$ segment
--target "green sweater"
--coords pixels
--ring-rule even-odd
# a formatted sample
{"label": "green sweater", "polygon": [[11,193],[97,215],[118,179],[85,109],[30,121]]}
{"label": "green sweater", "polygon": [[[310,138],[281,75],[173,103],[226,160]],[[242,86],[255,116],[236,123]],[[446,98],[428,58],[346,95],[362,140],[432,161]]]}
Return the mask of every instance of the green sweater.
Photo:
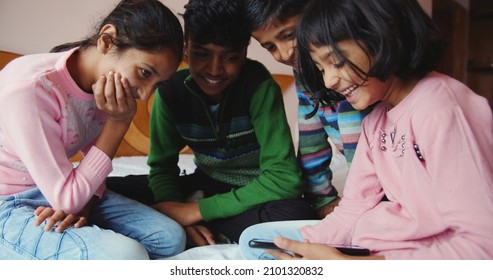
{"label": "green sweater", "polygon": [[157,202],[166,201],[183,201],[186,195],[181,192],[178,178],[180,171],[177,165],[179,152],[187,144],[194,153],[196,166],[213,179],[238,186],[229,192],[216,195],[198,200],[202,218],[206,221],[234,216],[269,201],[300,197],[303,191],[301,180],[301,173],[297,163],[291,136],[284,109],[281,90],[265,67],[257,61],[247,60],[237,81],[227,89],[220,104],[218,118],[214,119],[209,111],[205,95],[193,80],[188,69],[181,70],[174,74],[169,81],[158,89],[151,112],[150,129],[151,147],[148,162],[150,167],[149,182]]}

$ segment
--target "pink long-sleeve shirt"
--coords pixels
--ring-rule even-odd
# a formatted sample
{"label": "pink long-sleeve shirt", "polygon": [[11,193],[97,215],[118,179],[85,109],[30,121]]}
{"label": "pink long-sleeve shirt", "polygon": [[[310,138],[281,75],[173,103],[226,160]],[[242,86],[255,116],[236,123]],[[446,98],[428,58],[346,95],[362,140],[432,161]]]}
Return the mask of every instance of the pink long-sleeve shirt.
{"label": "pink long-sleeve shirt", "polygon": [[[379,104],[363,121],[363,130],[346,184],[343,198],[336,210],[316,225],[302,228],[303,237],[312,242],[331,244],[355,244],[369,248],[376,254],[382,255],[389,259],[493,259],[493,125],[492,112],[486,100],[476,94],[459,82],[439,73],[431,73],[419,82],[410,94],[389,112],[383,104]],[[379,202],[385,193],[389,201]]]}
{"label": "pink long-sleeve shirt", "polygon": [[[68,72],[66,62],[75,49],[67,52],[32,55],[27,55],[13,61],[0,71],[0,196],[18,193],[33,188],[38,187],[53,208],[63,210],[69,213],[78,213],[93,195],[101,195],[104,190],[104,180],[112,169],[111,160],[105,153],[92,145],[102,128],[106,116],[96,108],[94,96],[85,92],[79,88]],[[69,158],[81,150],[85,152],[85,157],[75,169]]]}

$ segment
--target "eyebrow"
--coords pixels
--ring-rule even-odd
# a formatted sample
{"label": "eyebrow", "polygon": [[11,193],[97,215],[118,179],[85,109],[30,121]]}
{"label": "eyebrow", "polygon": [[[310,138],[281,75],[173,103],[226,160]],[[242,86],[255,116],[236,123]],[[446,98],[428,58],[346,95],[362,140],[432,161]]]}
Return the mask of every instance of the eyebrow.
{"label": "eyebrow", "polygon": [[191,44],[191,49],[194,50],[202,50],[207,51],[209,50],[202,45],[200,44]]}
{"label": "eyebrow", "polygon": [[276,38],[278,38],[284,35],[288,32],[291,32],[296,30],[295,26],[291,25],[289,26],[288,26],[281,30],[276,36]]}

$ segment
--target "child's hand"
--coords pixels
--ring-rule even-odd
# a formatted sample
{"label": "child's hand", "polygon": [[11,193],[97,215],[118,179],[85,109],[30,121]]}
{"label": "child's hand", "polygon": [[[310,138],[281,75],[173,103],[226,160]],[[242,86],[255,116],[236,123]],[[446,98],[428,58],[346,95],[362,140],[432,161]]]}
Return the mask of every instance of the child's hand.
{"label": "child's hand", "polygon": [[202,246],[215,244],[214,235],[207,227],[200,225],[192,225],[190,226],[186,226],[184,227],[187,237],[187,245],[190,247]]}
{"label": "child's hand", "polygon": [[118,122],[130,123],[137,110],[135,98],[133,97],[130,85],[127,79],[122,77],[121,74],[112,71],[105,76],[101,76],[99,80],[93,85],[93,91],[98,109],[106,113],[109,121]]}
{"label": "child's hand", "polygon": [[287,238],[277,237],[279,238],[275,238],[274,242],[278,247],[290,252],[293,252],[293,255],[286,252],[277,250],[265,250],[277,259],[284,260],[298,260],[302,259],[319,260],[339,259],[340,260],[345,259],[349,259],[349,256],[343,254],[338,250],[332,247],[322,244],[295,241]]}
{"label": "child's hand", "polygon": [[[381,260],[386,259],[382,256],[375,255],[365,256],[352,256],[341,253],[339,250],[333,247],[323,244],[296,241],[285,238],[279,237],[274,239],[274,243],[280,248],[286,251],[274,250],[267,250],[265,251],[277,259],[284,260],[298,260],[302,259],[315,260],[366,260]],[[292,252],[291,254],[287,252]]]}
{"label": "child's hand", "polygon": [[336,206],[338,206],[339,203],[341,199],[342,198],[338,197],[336,199],[327,205],[324,206],[320,209],[317,212],[319,219],[323,219],[328,215],[333,212]]}
{"label": "child's hand", "polygon": [[33,213],[38,216],[35,221],[35,225],[39,226],[43,221],[48,220],[44,228],[45,231],[49,231],[56,225],[55,231],[59,233],[63,232],[67,228],[72,225],[76,228],[79,228],[87,224],[87,219],[84,217],[72,214],[67,215],[64,211],[60,210],[55,210],[50,207],[39,206]]}
{"label": "child's hand", "polygon": [[152,209],[153,208],[169,217],[177,222],[183,226],[190,226],[202,221],[202,217],[198,206],[198,202],[179,202],[167,201],[165,202],[160,202],[152,205]]}

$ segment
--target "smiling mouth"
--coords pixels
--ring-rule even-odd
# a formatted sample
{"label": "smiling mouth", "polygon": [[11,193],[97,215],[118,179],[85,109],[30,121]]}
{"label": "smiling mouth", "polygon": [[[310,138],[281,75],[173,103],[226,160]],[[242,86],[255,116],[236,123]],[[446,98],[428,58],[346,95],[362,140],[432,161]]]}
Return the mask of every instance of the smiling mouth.
{"label": "smiling mouth", "polygon": [[223,80],[221,79],[212,79],[205,77],[204,78],[204,79],[207,83],[215,85],[220,83]]}
{"label": "smiling mouth", "polygon": [[360,87],[358,85],[354,85],[341,92],[339,93],[342,95],[347,98],[349,97],[349,98],[353,96],[354,91]]}

